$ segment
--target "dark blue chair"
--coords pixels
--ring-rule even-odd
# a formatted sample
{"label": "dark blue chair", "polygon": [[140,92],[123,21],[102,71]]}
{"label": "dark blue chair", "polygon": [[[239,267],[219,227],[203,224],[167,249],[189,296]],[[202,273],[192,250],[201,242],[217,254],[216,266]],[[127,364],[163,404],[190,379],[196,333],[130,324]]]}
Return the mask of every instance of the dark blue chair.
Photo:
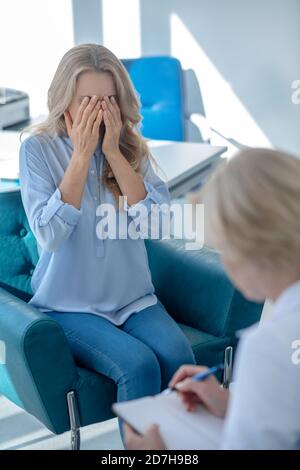
{"label": "dark blue chair", "polygon": [[184,102],[182,76],[182,71],[180,62],[175,58],[167,56],[160,56],[158,57],[144,57],[136,59],[127,59],[122,61],[130,76],[136,90],[140,96],[142,108],[141,113],[143,117],[142,128],[142,134],[147,138],[160,140],[185,141]]}

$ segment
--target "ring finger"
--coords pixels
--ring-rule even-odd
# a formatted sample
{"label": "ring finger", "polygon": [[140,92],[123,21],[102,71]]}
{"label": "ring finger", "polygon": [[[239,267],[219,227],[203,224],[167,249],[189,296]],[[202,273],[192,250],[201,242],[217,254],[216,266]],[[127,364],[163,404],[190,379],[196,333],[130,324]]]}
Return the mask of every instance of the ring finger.
{"label": "ring finger", "polygon": [[107,114],[111,122],[116,126],[117,124],[117,122],[115,114],[112,106],[110,102],[108,97],[104,97],[103,101],[102,102],[102,106],[104,110]]}
{"label": "ring finger", "polygon": [[90,114],[87,120],[86,127],[87,129],[91,130],[96,119],[99,111],[100,109],[100,102],[99,99],[94,108]]}
{"label": "ring finger", "polygon": [[98,98],[95,94],[91,99],[88,105],[84,110],[82,115],[81,124],[84,126],[82,127],[86,127],[89,117],[93,111],[98,100]]}

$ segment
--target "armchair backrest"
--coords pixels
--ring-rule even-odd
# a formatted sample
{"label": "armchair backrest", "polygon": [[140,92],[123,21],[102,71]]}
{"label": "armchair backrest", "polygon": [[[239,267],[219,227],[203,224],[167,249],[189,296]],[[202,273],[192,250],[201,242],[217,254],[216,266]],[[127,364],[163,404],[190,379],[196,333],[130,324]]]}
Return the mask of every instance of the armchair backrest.
{"label": "armchair backrest", "polygon": [[235,287],[226,274],[218,253],[204,246],[201,250],[189,251],[185,250],[185,241],[174,239],[161,241],[146,240],[146,244],[152,278],[157,294],[169,312],[177,321],[218,337],[228,337],[235,336],[235,332],[259,321],[262,312],[263,304],[248,301]]}
{"label": "armchair backrest", "polygon": [[6,192],[0,192],[0,286],[23,300],[29,300],[32,294],[30,283],[32,274],[38,259],[37,245],[34,237],[30,229],[21,199],[20,190]]}
{"label": "armchair backrest", "polygon": [[146,137],[151,139],[180,141],[184,140],[185,135],[184,106],[181,63],[175,58],[166,56],[159,56],[155,57],[145,57],[134,59],[124,59],[122,62],[127,70],[136,90],[140,96],[142,108],[141,113],[143,117],[142,126],[142,134]]}

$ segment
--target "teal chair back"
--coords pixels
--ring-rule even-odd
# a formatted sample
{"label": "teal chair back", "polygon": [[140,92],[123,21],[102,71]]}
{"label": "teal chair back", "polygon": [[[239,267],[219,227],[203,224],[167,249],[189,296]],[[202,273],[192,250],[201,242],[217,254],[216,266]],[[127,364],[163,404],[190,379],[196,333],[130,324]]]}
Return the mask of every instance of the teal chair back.
{"label": "teal chair back", "polygon": [[33,272],[38,259],[38,255],[36,241],[28,223],[21,200],[20,190],[5,192],[0,193],[0,257],[0,286],[23,300],[28,301],[32,295],[30,283]]}

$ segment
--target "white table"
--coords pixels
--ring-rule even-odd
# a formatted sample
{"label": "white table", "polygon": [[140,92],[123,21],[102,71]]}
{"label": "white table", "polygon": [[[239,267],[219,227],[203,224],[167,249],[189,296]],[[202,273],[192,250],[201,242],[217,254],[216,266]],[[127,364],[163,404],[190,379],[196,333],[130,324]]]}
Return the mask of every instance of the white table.
{"label": "white table", "polygon": [[[161,176],[167,181],[172,198],[178,197],[188,192],[204,180],[213,167],[221,161],[221,155],[226,151],[226,147],[218,147],[207,144],[184,142],[160,141],[149,141],[149,146],[152,154],[162,172]],[[0,178],[18,178],[19,164],[19,150],[20,142],[19,140],[20,132],[16,131],[0,131]],[[5,191],[9,190],[9,186],[3,184],[1,189]],[[16,184],[11,184],[11,188],[16,188]],[[22,140],[28,135],[24,133]]]}
{"label": "white table", "polygon": [[150,141],[149,145],[152,154],[161,169],[165,173],[172,199],[173,198],[182,196],[205,180],[207,176],[212,170],[221,160],[221,156],[227,149],[226,147],[214,146],[208,144],[185,142],[155,141]]}

